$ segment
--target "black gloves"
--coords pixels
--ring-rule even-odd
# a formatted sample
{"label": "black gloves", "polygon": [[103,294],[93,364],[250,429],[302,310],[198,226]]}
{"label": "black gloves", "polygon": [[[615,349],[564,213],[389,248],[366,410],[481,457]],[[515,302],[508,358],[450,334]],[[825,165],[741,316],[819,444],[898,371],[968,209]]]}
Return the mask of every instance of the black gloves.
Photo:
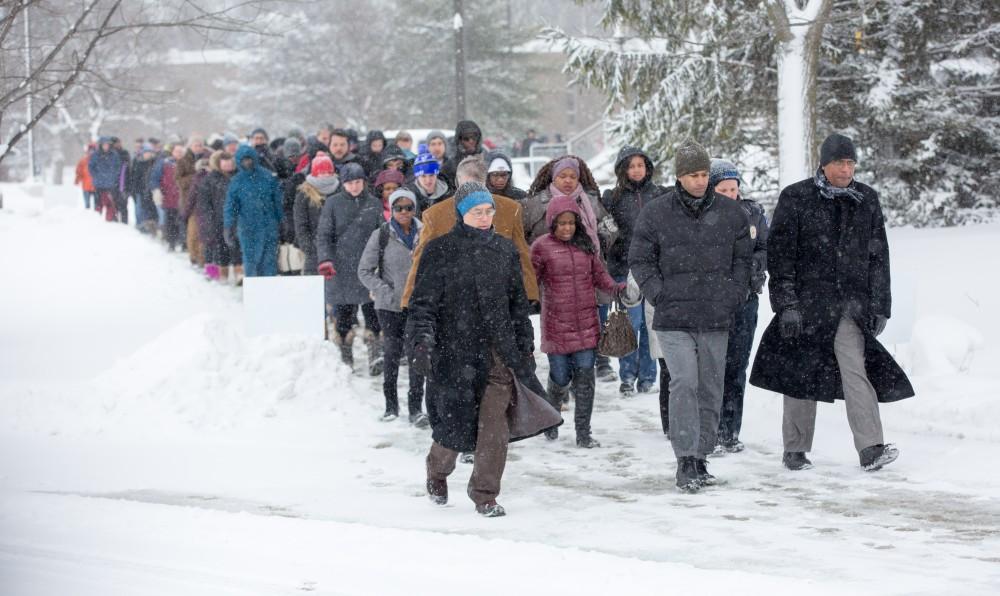
{"label": "black gloves", "polygon": [[779,325],[781,336],[785,339],[796,339],[802,332],[802,317],[798,310],[794,308],[787,308],[781,313],[780,318]]}
{"label": "black gloves", "polygon": [[410,368],[416,373],[425,377],[429,376],[432,368],[431,359],[431,348],[427,345],[423,343],[418,343],[413,346],[410,361]]}
{"label": "black gloves", "polygon": [[877,337],[883,332],[887,325],[888,318],[881,315],[875,315],[871,318],[870,325],[870,329],[873,335]]}

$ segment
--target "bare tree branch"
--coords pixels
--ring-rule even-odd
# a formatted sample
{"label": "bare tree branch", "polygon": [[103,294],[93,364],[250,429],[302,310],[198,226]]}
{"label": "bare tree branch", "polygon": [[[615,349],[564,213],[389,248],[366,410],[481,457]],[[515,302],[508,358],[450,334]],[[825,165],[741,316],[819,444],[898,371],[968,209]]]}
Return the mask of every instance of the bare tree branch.
{"label": "bare tree branch", "polygon": [[[67,31],[59,41],[48,53],[32,72],[25,74],[24,81],[18,88],[25,86],[30,86],[32,82],[38,78],[40,73],[45,72],[66,45],[76,34],[78,28],[96,7],[100,0],[93,0],[83,11],[72,27]],[[0,109],[7,107],[9,105],[8,100],[17,88],[15,88],[0,97]],[[120,0],[117,0],[109,13],[109,17],[115,12],[120,4]]]}
{"label": "bare tree branch", "polygon": [[[76,63],[77,67],[54,95],[50,96],[39,111],[24,125],[7,141],[0,156],[0,164],[12,152],[14,147],[20,139],[24,137],[59,101],[76,80],[97,44],[101,40],[101,36],[94,36],[82,54],[78,56]],[[121,0],[115,0],[111,8],[104,17],[103,26],[107,26],[121,4]]]}

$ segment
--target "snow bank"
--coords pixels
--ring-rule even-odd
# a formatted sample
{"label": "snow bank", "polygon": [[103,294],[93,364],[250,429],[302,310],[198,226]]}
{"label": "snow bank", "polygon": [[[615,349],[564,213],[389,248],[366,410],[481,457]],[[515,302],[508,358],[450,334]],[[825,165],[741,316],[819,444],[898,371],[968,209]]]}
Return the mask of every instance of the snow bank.
{"label": "snow bank", "polygon": [[922,375],[930,376],[959,373],[967,371],[976,352],[984,347],[985,341],[981,333],[970,325],[954,317],[942,316],[929,316],[919,320],[914,327],[913,338],[910,344],[910,369]]}
{"label": "snow bank", "polygon": [[102,411],[119,415],[123,424],[142,426],[152,416],[164,424],[175,423],[195,429],[247,428],[256,425],[261,419],[277,417],[284,402],[291,402],[298,415],[306,416],[335,409],[336,397],[350,390],[348,379],[350,373],[339,361],[339,353],[330,343],[295,337],[269,336],[248,338],[232,319],[203,314],[191,318],[164,333],[96,378],[94,384],[95,394],[100,396]]}

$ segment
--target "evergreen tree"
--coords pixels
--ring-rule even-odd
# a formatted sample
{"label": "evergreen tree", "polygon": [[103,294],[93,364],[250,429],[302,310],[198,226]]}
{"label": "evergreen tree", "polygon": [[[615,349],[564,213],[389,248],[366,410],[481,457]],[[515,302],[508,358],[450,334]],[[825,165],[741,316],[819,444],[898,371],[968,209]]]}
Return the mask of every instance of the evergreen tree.
{"label": "evergreen tree", "polygon": [[674,147],[686,138],[694,138],[715,154],[758,164],[757,187],[775,188],[774,153],[760,154],[760,147],[775,148],[776,140],[774,123],[776,76],[773,39],[763,2],[752,0],[712,0],[706,4],[679,0],[644,2],[637,0],[610,0],[600,25],[614,34],[610,37],[572,37],[555,28],[547,30],[547,37],[566,46],[568,70],[576,75],[576,82],[605,91],[609,98],[609,129],[613,136],[641,146],[669,170]]}
{"label": "evergreen tree", "polygon": [[844,2],[839,8],[843,16],[831,28],[827,46],[823,103],[827,130],[849,128],[863,150],[859,177],[872,180],[881,193],[884,209],[892,222],[919,225],[949,225],[982,219],[998,206],[1000,175],[1000,65],[995,52],[1000,43],[1000,6],[988,0],[917,0],[860,5]]}

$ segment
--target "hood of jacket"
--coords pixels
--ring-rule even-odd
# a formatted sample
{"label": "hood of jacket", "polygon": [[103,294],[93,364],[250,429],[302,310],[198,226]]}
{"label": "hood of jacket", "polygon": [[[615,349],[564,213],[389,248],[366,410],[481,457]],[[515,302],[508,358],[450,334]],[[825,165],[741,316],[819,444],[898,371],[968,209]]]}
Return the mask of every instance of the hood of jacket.
{"label": "hood of jacket", "polygon": [[[260,155],[256,149],[246,144],[241,144],[236,151],[235,159],[237,171],[242,173],[243,172],[253,173],[261,168]],[[253,166],[249,171],[244,169],[242,165],[242,161],[247,158],[252,158],[253,162]]]}
{"label": "hood of jacket", "polygon": [[[652,179],[653,173],[653,163],[647,154],[637,147],[631,146],[626,146],[621,149],[615,162],[614,169],[617,178],[621,181],[625,181],[636,188],[641,188]],[[646,166],[646,174],[642,181],[635,183],[627,179],[627,171],[629,162],[633,156],[640,156],[644,159]]]}
{"label": "hood of jacket", "polygon": [[[455,131],[455,141],[456,155],[462,156],[473,155],[482,151],[482,132],[480,128],[474,121],[469,120],[460,121],[456,126]],[[476,149],[471,153],[465,153],[462,149],[461,143],[459,139],[463,136],[467,136],[471,134],[477,137]]]}
{"label": "hood of jacket", "polygon": [[553,223],[559,215],[565,212],[572,212],[582,219],[582,213],[580,208],[573,196],[569,195],[558,195],[548,202],[545,215],[547,228],[551,230]]}
{"label": "hood of jacket", "polygon": [[382,130],[370,130],[366,136],[366,146],[370,151],[370,146],[371,142],[375,140],[379,140],[383,141],[383,150],[385,149],[386,143],[386,138]]}

